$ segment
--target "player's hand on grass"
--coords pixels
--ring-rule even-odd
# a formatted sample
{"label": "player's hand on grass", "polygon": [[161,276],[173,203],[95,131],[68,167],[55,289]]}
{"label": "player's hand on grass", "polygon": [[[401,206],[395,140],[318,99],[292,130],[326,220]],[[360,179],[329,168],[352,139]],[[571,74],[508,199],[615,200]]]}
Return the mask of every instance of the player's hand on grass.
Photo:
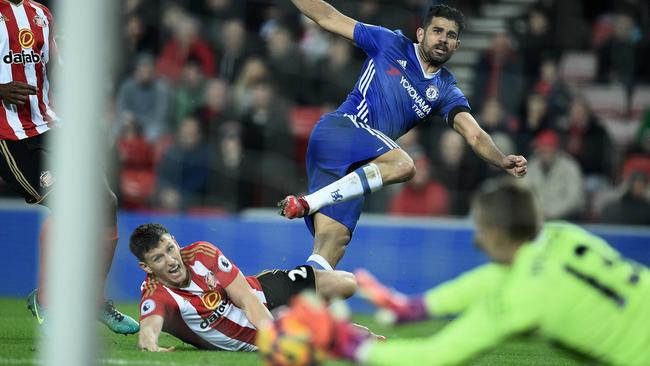
{"label": "player's hand on grass", "polygon": [[0,84],[0,99],[4,102],[10,104],[20,105],[24,105],[27,101],[30,95],[36,95],[38,89],[34,86],[20,82],[14,81],[4,84]]}
{"label": "player's hand on grass", "polygon": [[173,346],[165,348],[166,347],[162,347],[155,345],[156,346],[146,347],[141,347],[142,352],[143,351],[154,352],[173,352],[175,351],[175,347]]}
{"label": "player's hand on grass", "polygon": [[527,172],[527,160],[523,156],[519,155],[508,155],[503,159],[501,164],[502,168],[512,175],[518,178],[525,176]]}
{"label": "player's hand on grass", "polygon": [[406,322],[419,321],[427,318],[428,314],[422,297],[409,297],[393,289],[388,288],[378,280],[368,271],[364,269],[356,269],[355,274],[358,285],[360,295],[379,308],[377,315],[377,320],[384,325],[393,325]]}

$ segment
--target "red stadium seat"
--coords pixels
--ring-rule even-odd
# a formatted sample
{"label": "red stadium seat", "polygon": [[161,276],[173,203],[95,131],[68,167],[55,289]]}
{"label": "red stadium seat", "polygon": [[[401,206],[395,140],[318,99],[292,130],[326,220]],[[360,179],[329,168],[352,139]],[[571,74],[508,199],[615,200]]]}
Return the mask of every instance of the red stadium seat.
{"label": "red stadium seat", "polygon": [[602,45],[605,42],[614,36],[615,36],[615,31],[614,20],[611,15],[605,15],[599,17],[594,24],[592,29],[591,40],[592,48],[596,49]]}
{"label": "red stadium seat", "polygon": [[648,177],[650,177],[650,156],[640,154],[631,155],[624,163],[621,174],[621,178],[624,182],[633,172],[640,172],[644,173]]}
{"label": "red stadium seat", "polygon": [[149,201],[155,190],[156,177],[155,172],[151,169],[123,169],[120,176],[120,186],[121,194],[120,201],[123,206],[128,209],[147,209],[149,205]]}
{"label": "red stadium seat", "polygon": [[322,115],[325,111],[323,108],[314,106],[294,106],[289,113],[289,119],[293,136],[294,136],[296,149],[295,154],[296,162],[300,163],[304,162],[308,140],[311,131]]}
{"label": "red stadium seat", "polygon": [[122,168],[135,168],[144,169],[151,168],[153,164],[154,156],[153,148],[147,140],[141,137],[136,137],[134,138],[119,138],[116,144],[119,155]]}
{"label": "red stadium seat", "polygon": [[291,108],[289,117],[291,126],[292,132],[296,137],[308,139],[310,133],[313,127],[320,118],[323,113],[325,112],[323,108],[314,106],[296,106]]}
{"label": "red stadium seat", "polygon": [[154,150],[154,166],[157,166],[160,161],[167,150],[171,147],[174,142],[174,135],[168,134],[160,137],[155,143],[153,148]]}

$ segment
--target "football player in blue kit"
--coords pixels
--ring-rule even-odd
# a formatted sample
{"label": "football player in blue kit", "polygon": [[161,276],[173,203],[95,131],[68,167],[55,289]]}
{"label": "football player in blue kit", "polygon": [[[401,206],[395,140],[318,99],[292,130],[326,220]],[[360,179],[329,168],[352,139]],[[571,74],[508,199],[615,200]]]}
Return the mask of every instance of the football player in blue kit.
{"label": "football player in blue kit", "polygon": [[415,175],[414,163],[410,156],[396,144],[395,140],[433,114],[441,115],[448,125],[462,135],[476,154],[489,163],[498,167],[519,178],[527,173],[527,161],[523,156],[503,154],[495,145],[491,137],[481,128],[472,115],[467,99],[457,86],[455,78],[443,65],[461,45],[460,36],[464,26],[464,17],[457,9],[444,5],[431,6],[416,34],[418,43],[414,43],[400,32],[359,22],[344,15],[324,0],[292,0],[293,4],[304,14],[326,30],[352,41],[368,55],[359,78],[353,90],[338,109],[321,117],[311,133],[307,151],[308,195],[289,195],[279,203],[280,214],[290,219],[304,217],[308,227],[314,236],[314,250],[306,263],[317,268],[332,269],[342,257],[361,213],[364,197],[386,185],[408,181]]}

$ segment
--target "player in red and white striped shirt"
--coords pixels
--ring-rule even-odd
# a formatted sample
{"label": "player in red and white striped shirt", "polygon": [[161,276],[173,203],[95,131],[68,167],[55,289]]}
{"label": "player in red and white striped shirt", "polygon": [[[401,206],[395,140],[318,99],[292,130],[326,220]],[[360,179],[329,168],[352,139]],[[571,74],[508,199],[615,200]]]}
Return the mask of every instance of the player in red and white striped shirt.
{"label": "player in red and white striped shirt", "polygon": [[[46,141],[54,131],[50,131],[58,120],[50,105],[49,95],[50,87],[47,72],[48,61],[56,57],[56,45],[53,34],[53,17],[45,6],[30,0],[7,0],[0,3],[0,178],[24,197],[27,203],[37,203],[47,206],[46,197],[54,186],[56,174],[43,164],[50,153]],[[109,209],[105,245],[102,282],[98,288],[103,289],[104,280],[110,268],[117,240],[116,217],[116,197],[106,185],[101,196]],[[109,301],[103,304],[100,319],[116,333],[130,334],[138,331],[137,321],[117,311]],[[39,291],[33,291],[28,298],[28,306],[40,324],[44,321],[43,306],[44,271],[41,265],[39,280]],[[46,247],[45,239],[47,235],[41,233],[41,258],[45,258],[43,251]]]}
{"label": "player in red and white striped shirt", "polygon": [[5,1],[0,4],[0,57],[0,96],[3,101],[0,111],[0,140],[21,140],[39,135],[49,130],[58,118],[50,107],[49,96],[49,84],[46,68],[51,56],[56,54],[56,46],[52,31],[52,15],[45,6],[30,0],[22,1]]}
{"label": "player in red and white striped shirt", "polygon": [[159,224],[144,224],[135,229],[130,239],[130,250],[140,261],[139,265],[148,274],[141,291],[139,346],[145,351],[168,351],[174,349],[159,347],[158,342],[159,332],[164,331],[198,348],[234,351],[256,351],[255,340],[256,330],[262,322],[273,319],[270,310],[288,303],[289,299],[306,289],[315,290],[325,298],[340,297],[347,298],[355,292],[357,285],[353,274],[342,271],[327,271],[315,270],[309,266],[300,266],[295,269],[266,271],[256,276],[245,276],[218,248],[207,242],[196,242],[188,246],[181,248],[165,227]]}

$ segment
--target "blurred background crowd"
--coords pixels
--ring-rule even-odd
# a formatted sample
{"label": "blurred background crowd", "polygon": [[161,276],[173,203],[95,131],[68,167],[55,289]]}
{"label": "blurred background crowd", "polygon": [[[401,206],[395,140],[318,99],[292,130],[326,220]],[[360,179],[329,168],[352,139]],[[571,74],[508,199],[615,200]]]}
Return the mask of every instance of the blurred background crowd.
{"label": "blurred background crowd", "polygon": [[[272,207],[287,194],[306,191],[304,160],[308,135],[322,113],[335,109],[355,84],[365,55],[350,43],[325,32],[298,13],[289,0],[122,0],[121,49],[112,84],[112,103],[106,117],[112,151],[112,185],[124,209],[201,214],[237,212],[249,207]],[[505,153],[525,154],[529,161],[527,180],[541,199],[547,219],[650,225],[650,3],[645,0],[466,0],[444,2],[461,9],[467,17],[467,30],[461,35],[462,47],[447,65],[470,100],[474,116]],[[395,215],[466,216],[471,195],[484,179],[501,173],[475,157],[464,140],[436,116],[397,141],[416,161],[417,173],[412,182],[386,188],[368,198],[365,211]],[[339,1],[329,1],[344,13],[360,21],[399,30],[412,39],[431,0],[382,1],[378,0]],[[0,185],[2,195],[12,194]]]}

